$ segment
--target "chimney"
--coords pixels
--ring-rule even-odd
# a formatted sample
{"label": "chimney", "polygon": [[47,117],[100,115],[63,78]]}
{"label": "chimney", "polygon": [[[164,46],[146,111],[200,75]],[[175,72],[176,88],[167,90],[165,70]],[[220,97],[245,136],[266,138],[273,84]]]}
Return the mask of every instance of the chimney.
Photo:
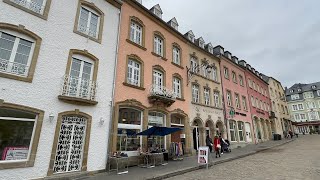
{"label": "chimney", "polygon": [[232,55],[229,51],[225,51],[224,54],[227,58],[231,60],[232,59]]}
{"label": "chimney", "polygon": [[224,54],[224,48],[221,46],[219,45],[213,48],[213,50],[214,52],[220,54]]}

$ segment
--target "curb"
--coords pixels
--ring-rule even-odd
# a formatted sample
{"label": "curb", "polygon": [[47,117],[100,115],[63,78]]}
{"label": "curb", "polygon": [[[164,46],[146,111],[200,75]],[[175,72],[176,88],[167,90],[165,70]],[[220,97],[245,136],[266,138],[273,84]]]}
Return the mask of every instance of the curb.
{"label": "curb", "polygon": [[[292,139],[290,140],[285,142],[281,144],[279,144],[265,148],[257,150],[244,154],[234,157],[227,158],[222,160],[219,160],[215,162],[212,162],[207,166],[211,167],[214,165],[216,165],[242,158],[259,153],[260,152],[264,151],[277,147],[284,145],[291,142],[295,140],[296,139]],[[144,179],[146,180],[160,180],[184,174],[191,171],[195,171],[201,169],[205,169],[206,167],[206,165],[203,165],[199,166],[195,166],[187,168],[182,169],[177,171],[173,171],[165,174],[147,178]]]}

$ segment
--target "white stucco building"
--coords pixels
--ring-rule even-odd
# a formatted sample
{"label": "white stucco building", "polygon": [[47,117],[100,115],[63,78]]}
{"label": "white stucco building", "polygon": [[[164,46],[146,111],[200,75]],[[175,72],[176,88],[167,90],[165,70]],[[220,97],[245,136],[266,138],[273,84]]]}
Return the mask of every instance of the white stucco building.
{"label": "white stucco building", "polygon": [[0,179],[33,179],[82,172],[91,172],[105,169],[107,157],[111,103],[113,95],[114,71],[118,41],[118,35],[120,8],[121,4],[113,0],[70,0],[66,1],[50,0],[0,0],[0,7],[0,145]]}

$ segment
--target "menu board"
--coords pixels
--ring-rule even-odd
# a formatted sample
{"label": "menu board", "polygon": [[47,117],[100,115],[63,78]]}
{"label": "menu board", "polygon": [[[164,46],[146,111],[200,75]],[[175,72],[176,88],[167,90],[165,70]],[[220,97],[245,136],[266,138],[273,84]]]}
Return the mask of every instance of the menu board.
{"label": "menu board", "polygon": [[29,148],[27,147],[5,147],[3,152],[2,155],[2,160],[20,160],[27,159],[28,157]]}
{"label": "menu board", "polygon": [[207,146],[201,146],[200,148],[199,146],[198,160],[198,164],[208,164],[208,159],[209,147]]}

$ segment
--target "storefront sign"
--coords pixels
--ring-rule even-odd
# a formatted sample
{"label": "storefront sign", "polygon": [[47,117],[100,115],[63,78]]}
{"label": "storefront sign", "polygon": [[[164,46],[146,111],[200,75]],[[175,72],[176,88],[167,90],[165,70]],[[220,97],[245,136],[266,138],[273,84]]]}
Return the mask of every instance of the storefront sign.
{"label": "storefront sign", "polygon": [[199,146],[198,160],[198,164],[202,164],[200,165],[207,164],[208,166],[208,161],[209,147],[207,146],[201,146],[200,148]]}
{"label": "storefront sign", "polygon": [[149,116],[148,119],[149,123],[158,124],[163,124],[163,118],[161,117],[153,116]]}
{"label": "storefront sign", "polygon": [[211,114],[222,115],[222,110],[216,110],[212,108],[204,108],[200,106],[195,106],[196,113],[197,112],[203,111],[202,112]]}
{"label": "storefront sign", "polygon": [[184,134],[180,134],[180,138],[186,138],[186,135]]}
{"label": "storefront sign", "polygon": [[28,147],[5,147],[3,152],[2,155],[2,160],[16,160],[27,159],[28,155],[29,149]]}

